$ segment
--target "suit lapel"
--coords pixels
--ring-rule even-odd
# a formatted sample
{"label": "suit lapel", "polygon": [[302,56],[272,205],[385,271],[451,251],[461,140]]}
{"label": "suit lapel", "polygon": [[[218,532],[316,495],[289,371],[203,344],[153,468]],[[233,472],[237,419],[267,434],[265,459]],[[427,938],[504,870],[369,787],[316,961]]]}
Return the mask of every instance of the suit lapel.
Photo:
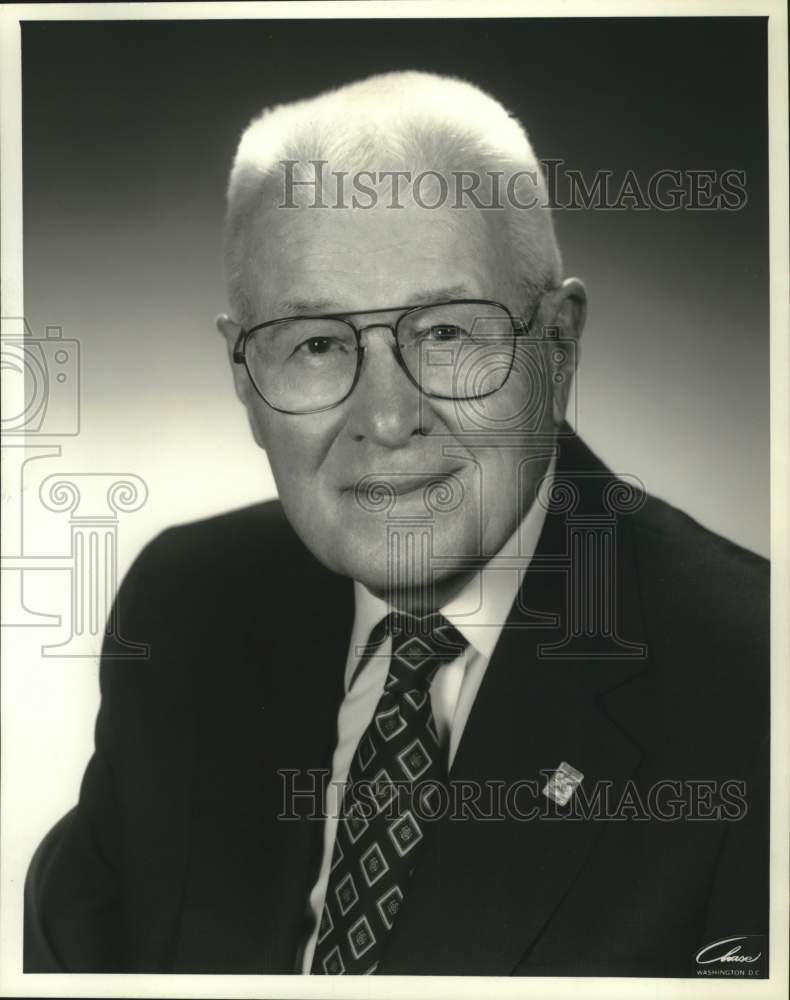
{"label": "suit lapel", "polygon": [[[343,695],[343,675],[353,617],[353,588],[351,582],[333,578],[330,588],[313,607],[308,626],[304,619],[289,640],[279,642],[273,657],[275,672],[286,681],[273,700],[264,740],[266,787],[263,799],[266,803],[264,877],[266,902],[260,942],[264,943],[264,965],[267,972],[293,972],[297,953],[309,928],[305,919],[308,897],[319,871],[323,843],[323,799],[337,737],[337,715]],[[298,792],[292,799],[288,794],[289,788]]]}
{"label": "suit lapel", "polygon": [[[310,817],[313,803],[307,795],[296,802],[296,819],[283,819],[286,772],[298,772],[292,783],[301,790],[309,784],[308,770],[329,771],[336,737],[336,715],[342,695],[342,678],[353,613],[353,584],[328,572],[296,544],[288,564],[289,578],[280,580],[277,597],[266,604],[266,615],[259,614],[261,598],[250,581],[250,607],[235,609],[235,620],[246,624],[236,645],[225,643],[218,669],[208,673],[204,686],[196,777],[191,807],[192,840],[174,971],[293,973],[296,953],[304,932],[304,911],[320,857],[323,821]],[[293,593],[288,579],[298,582],[298,593]]]}
{"label": "suit lapel", "polygon": [[[564,515],[549,515],[521,592],[495,650],[468,721],[452,769],[451,780],[471,788],[490,789],[492,779],[511,791],[504,796],[504,819],[443,818],[431,832],[379,968],[379,973],[509,975],[526,955],[586,861],[604,824],[592,820],[560,818],[568,812],[541,794],[547,778],[563,760],[584,773],[582,788],[590,796],[597,782],[609,782],[616,788],[635,770],[641,756],[638,744],[628,733],[638,733],[640,699],[619,696],[625,686],[637,687],[650,666],[646,658],[546,659],[539,647],[556,643],[563,630],[532,627],[536,612],[560,615],[560,624],[567,620],[568,576],[555,568],[569,545]],[[618,545],[618,625],[622,636],[637,643],[642,633],[628,532],[622,532]],[[622,707],[628,704],[631,718],[610,714],[607,693],[617,689]],[[540,818],[518,819],[536,808]],[[484,794],[479,801],[484,812],[491,798]]]}

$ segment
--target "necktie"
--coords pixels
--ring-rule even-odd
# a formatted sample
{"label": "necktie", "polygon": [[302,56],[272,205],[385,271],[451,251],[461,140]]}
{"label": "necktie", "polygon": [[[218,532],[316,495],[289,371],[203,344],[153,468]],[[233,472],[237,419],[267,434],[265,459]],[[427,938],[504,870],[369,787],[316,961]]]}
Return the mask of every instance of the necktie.
{"label": "necktie", "polygon": [[388,935],[392,929],[424,841],[426,828],[439,799],[437,784],[446,781],[446,767],[439,743],[428,690],[439,666],[460,656],[467,642],[439,612],[422,619],[394,611],[373,630],[366,651],[369,657],[388,634],[393,638],[389,672],[372,720],[363,734],[352,760],[339,816],[330,873],[311,972],[321,974],[369,974],[375,972]]}

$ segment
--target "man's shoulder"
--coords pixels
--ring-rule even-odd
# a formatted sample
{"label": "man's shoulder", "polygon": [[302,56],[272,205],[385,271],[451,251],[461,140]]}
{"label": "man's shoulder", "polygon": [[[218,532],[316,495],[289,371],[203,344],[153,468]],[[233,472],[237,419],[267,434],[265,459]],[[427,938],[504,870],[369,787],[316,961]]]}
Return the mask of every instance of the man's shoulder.
{"label": "man's shoulder", "polygon": [[283,592],[289,580],[306,579],[329,573],[304,546],[289,523],[278,500],[272,500],[166,528],[145,545],[132,566],[125,582],[126,589],[139,591],[143,587],[179,594],[179,599],[199,604],[233,595],[241,602],[247,595]]}
{"label": "man's shoulder", "polygon": [[[636,498],[628,513],[615,515],[615,545],[618,552],[618,600],[632,611],[629,628],[640,630],[642,639],[674,703],[699,706],[701,699],[723,719],[732,719],[736,704],[742,713],[763,713],[767,704],[770,657],[770,570],[768,560],[706,527],[677,507],[647,492]],[[571,447],[572,468],[580,470],[579,489],[584,492],[585,477],[595,484],[595,497],[608,493],[596,477],[610,477],[609,491],[618,478],[578,439]],[[624,495],[629,493],[629,483],[622,481]],[[633,612],[637,607],[641,622],[634,621]]]}
{"label": "man's shoulder", "polygon": [[769,561],[702,526],[687,514],[658,499],[648,496],[643,507],[632,519],[636,569],[636,580],[648,652],[660,675],[666,712],[671,713],[679,733],[686,718],[687,730],[698,740],[707,739],[722,759],[729,759],[722,748],[737,757],[750,754],[767,730],[770,672],[770,618]]}
{"label": "man's shoulder", "polygon": [[[637,564],[643,600],[654,603],[683,606],[701,616],[707,610],[715,611],[718,617],[724,611],[736,611],[739,618],[746,616],[767,617],[769,598],[769,560],[704,526],[687,513],[648,492],[636,496],[630,512],[616,515],[618,528],[623,528],[623,544],[626,537],[634,541],[630,551]],[[619,479],[580,438],[575,438],[566,444],[566,476],[579,476],[579,486],[584,491],[585,479],[589,477],[595,484],[590,492],[592,509],[597,510],[602,496],[610,492],[600,485],[600,476],[611,483]],[[624,493],[631,493],[633,484],[622,482]]]}
{"label": "man's shoulder", "polygon": [[[115,613],[121,632],[128,640],[147,643],[173,664],[185,661],[200,647],[231,633],[272,636],[302,610],[345,595],[336,584],[337,578],[308,551],[290,525],[278,501],[269,501],[164,529],[143,547],[122,581],[116,598]],[[104,645],[107,656],[124,656],[124,650],[116,651],[114,638],[108,637]]]}
{"label": "man's shoulder", "polygon": [[182,564],[221,563],[229,561],[275,557],[279,554],[292,555],[303,546],[289,524],[279,499],[262,502],[192,521],[173,525],[160,532],[146,547],[152,557],[167,561],[176,560]]}
{"label": "man's shoulder", "polygon": [[644,504],[631,520],[639,565],[639,577],[650,590],[649,596],[663,602],[692,608],[701,620],[708,611],[720,620],[726,615],[734,614],[738,620],[767,618],[769,598],[769,561],[762,556],[705,527],[685,512],[654,496],[646,495]]}

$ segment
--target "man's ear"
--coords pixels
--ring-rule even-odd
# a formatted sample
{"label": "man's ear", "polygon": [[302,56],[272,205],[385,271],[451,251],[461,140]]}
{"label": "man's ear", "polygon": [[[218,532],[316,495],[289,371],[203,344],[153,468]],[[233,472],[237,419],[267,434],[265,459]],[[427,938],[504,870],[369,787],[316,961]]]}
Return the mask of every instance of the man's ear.
{"label": "man's ear", "polygon": [[566,278],[559,288],[549,294],[548,308],[544,314],[544,334],[547,340],[553,392],[553,415],[555,423],[558,427],[565,418],[571,386],[577,365],[580,340],[586,319],[587,297],[583,283],[577,278]]}
{"label": "man's ear", "polygon": [[266,450],[263,432],[256,415],[254,407],[249,405],[251,394],[255,392],[251,384],[246,368],[243,364],[237,364],[233,359],[234,348],[242,329],[240,325],[231,319],[225,314],[221,314],[216,319],[216,327],[225,339],[231,369],[236,393],[245,408],[254,439],[261,449]]}
{"label": "man's ear", "polygon": [[227,351],[236,393],[241,402],[246,406],[250,387],[247,373],[244,365],[235,363],[233,359],[233,351],[242,327],[225,314],[220,314],[215,320],[217,329],[225,339]]}

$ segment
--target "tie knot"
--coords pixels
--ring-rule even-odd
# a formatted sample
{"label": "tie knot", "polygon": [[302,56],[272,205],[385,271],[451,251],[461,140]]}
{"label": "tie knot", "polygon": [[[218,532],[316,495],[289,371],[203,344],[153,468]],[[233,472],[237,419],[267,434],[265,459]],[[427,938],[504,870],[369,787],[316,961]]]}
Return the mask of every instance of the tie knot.
{"label": "tie knot", "polygon": [[436,672],[442,664],[450,662],[460,656],[466,648],[467,642],[457,629],[438,611],[422,618],[402,612],[391,612],[381,624],[383,634],[393,637],[389,673],[385,686],[385,691],[400,692],[428,689]]}

